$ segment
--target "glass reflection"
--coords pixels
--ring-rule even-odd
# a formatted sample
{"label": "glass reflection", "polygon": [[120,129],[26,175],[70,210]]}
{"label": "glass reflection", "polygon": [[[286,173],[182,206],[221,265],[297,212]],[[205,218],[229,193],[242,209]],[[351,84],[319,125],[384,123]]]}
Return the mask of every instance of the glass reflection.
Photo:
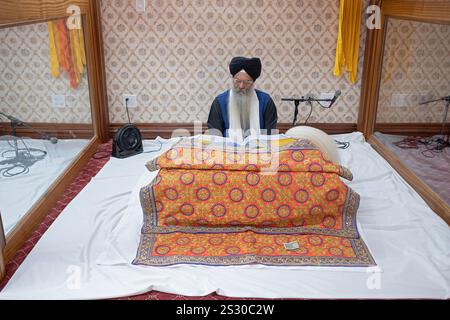
{"label": "glass reflection", "polygon": [[82,27],[68,28],[65,19],[46,22],[2,28],[0,32],[0,209],[6,235],[10,232],[52,184],[66,169],[89,142],[93,135],[88,81],[87,77],[84,39]]}
{"label": "glass reflection", "polygon": [[403,20],[389,19],[387,29],[376,125],[375,130],[375,136],[401,159],[403,163],[425,182],[450,205],[450,153],[448,107],[450,103],[450,25],[443,25]]}

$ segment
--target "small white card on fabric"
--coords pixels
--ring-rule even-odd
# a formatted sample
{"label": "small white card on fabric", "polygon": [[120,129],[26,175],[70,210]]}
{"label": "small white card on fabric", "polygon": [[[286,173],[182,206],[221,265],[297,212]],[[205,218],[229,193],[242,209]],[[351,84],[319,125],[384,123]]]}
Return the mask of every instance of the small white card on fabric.
{"label": "small white card on fabric", "polygon": [[285,243],[284,246],[286,250],[294,250],[299,249],[299,244],[295,241],[293,242]]}

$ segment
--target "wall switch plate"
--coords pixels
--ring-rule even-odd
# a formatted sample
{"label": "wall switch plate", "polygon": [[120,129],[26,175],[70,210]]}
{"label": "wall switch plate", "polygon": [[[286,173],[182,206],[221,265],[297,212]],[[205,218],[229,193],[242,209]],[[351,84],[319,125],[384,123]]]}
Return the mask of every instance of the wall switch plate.
{"label": "wall switch plate", "polygon": [[58,95],[54,94],[53,96],[52,94],[52,106],[55,108],[65,108],[66,106],[65,96],[63,95]]}
{"label": "wall switch plate", "polygon": [[418,92],[420,93],[405,94],[399,93],[395,93],[391,95],[391,99],[390,106],[393,107],[413,107],[418,106],[423,102],[427,101],[432,100],[433,96],[432,94],[425,92]]}
{"label": "wall switch plate", "polygon": [[135,3],[135,8],[137,12],[145,12],[146,8],[146,0],[136,0]]}
{"label": "wall switch plate", "polygon": [[124,94],[123,97],[123,106],[126,107],[126,106],[129,108],[137,108],[137,96],[135,95],[128,94]]}
{"label": "wall switch plate", "polygon": [[390,106],[393,107],[405,107],[409,106],[409,98],[410,94],[393,94],[391,95],[391,99]]}
{"label": "wall switch plate", "polygon": [[77,101],[76,97],[72,95],[69,95],[65,97],[65,104],[67,108],[72,108],[76,107],[77,103]]}

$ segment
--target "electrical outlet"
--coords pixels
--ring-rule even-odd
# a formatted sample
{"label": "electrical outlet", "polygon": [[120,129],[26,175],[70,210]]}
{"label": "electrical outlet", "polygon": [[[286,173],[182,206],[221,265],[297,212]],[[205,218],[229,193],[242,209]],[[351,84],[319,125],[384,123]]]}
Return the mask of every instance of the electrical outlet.
{"label": "electrical outlet", "polygon": [[146,8],[146,0],[136,0],[135,4],[135,8],[137,12],[145,12]]}
{"label": "electrical outlet", "polygon": [[54,94],[56,95],[52,95],[52,106],[55,108],[65,108],[66,106],[65,96],[63,95],[58,95]]}
{"label": "electrical outlet", "polygon": [[126,107],[126,106],[129,108],[137,108],[137,96],[135,95],[128,94],[124,94],[123,97],[123,106]]}

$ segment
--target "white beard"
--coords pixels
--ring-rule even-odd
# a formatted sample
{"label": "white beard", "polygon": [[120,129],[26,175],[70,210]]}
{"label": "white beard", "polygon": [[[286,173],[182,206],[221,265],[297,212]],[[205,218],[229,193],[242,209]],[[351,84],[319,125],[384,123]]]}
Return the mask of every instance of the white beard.
{"label": "white beard", "polygon": [[244,90],[237,90],[233,88],[230,91],[228,111],[229,109],[229,121],[230,127],[227,136],[235,138],[240,142],[246,137],[252,134],[258,134],[260,129],[259,116],[259,102],[255,91],[253,88]]}

